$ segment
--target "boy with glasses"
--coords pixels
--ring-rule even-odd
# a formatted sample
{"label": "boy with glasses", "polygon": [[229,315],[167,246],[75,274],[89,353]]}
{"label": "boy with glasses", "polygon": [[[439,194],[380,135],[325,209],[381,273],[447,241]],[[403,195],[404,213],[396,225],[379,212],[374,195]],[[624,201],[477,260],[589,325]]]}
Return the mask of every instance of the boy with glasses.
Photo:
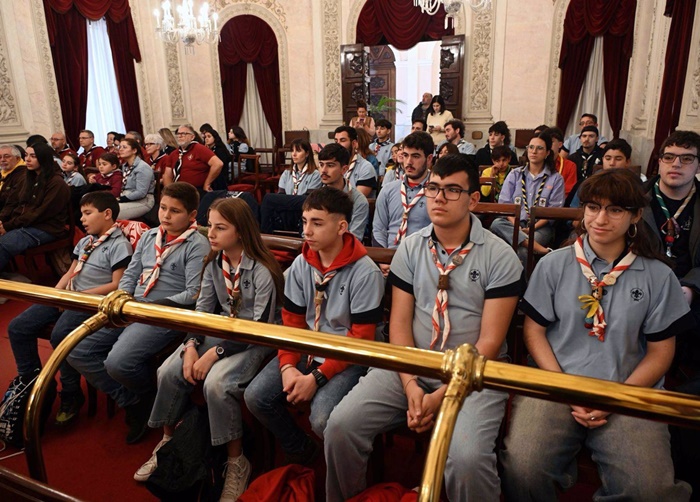
{"label": "boy with glasses", "polygon": [[[504,242],[483,228],[479,220],[470,213],[479,201],[479,174],[461,155],[447,155],[439,159],[426,185],[427,209],[431,224],[402,241],[391,264],[392,306],[390,324],[390,342],[399,345],[443,352],[467,342],[475,345],[478,351],[491,360],[505,356],[505,336],[522,288],[522,267],[512,249]],[[340,403],[331,415],[324,434],[327,467],[326,494],[328,502],[345,500],[363,491],[366,485],[366,469],[374,438],[405,423],[412,431],[421,432],[432,429],[446,389],[441,381],[375,368],[370,370]],[[451,501],[478,500],[499,500],[500,484],[496,468],[495,444],[505,407],[507,394],[485,390],[469,395],[460,410],[448,455],[445,474],[447,497]]]}

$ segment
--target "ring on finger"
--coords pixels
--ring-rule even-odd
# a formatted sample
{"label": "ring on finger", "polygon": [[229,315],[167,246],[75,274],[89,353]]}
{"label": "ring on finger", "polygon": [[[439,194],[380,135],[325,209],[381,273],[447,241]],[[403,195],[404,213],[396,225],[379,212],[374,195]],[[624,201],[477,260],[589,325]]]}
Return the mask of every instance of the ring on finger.
{"label": "ring on finger", "polygon": [[591,421],[595,421],[596,419],[597,418],[593,415],[590,415],[589,420]]}

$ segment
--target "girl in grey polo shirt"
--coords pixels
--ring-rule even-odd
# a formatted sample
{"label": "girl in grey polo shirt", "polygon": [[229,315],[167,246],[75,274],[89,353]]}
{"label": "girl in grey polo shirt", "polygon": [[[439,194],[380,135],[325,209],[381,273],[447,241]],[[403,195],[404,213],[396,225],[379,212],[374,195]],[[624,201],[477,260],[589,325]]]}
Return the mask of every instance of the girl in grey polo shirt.
{"label": "girl in grey polo shirt", "polygon": [[[250,464],[242,452],[242,422],[239,402],[246,384],[252,379],[262,362],[273,349],[218,338],[193,335],[158,369],[158,392],[149,422],[151,428],[164,427],[164,437],[156,447],[151,458],[133,476],[138,481],[146,481],[157,467],[156,452],[171,439],[175,425],[185,411],[192,391],[197,381],[203,381],[213,446],[227,444],[229,458],[222,500],[237,500],[247,484],[251,471]],[[247,203],[237,198],[215,200],[209,211],[209,239],[212,250],[205,261],[201,288],[196,307],[196,311],[211,312],[220,309],[222,315],[249,320],[274,323],[277,301],[283,294],[283,275],[278,263],[262,241],[257,224]]]}
{"label": "girl in grey polo shirt", "polygon": [[[579,191],[584,211],[580,237],[574,245],[556,251],[541,260],[534,272],[522,304],[525,313],[524,338],[534,362],[542,369],[592,377],[639,386],[659,388],[672,361],[675,349],[675,335],[694,326],[679,282],[660,254],[651,245],[652,239],[640,218],[647,203],[639,179],[629,170],[615,169],[600,172],[583,183]],[[595,496],[618,500],[688,500],[691,491],[685,483],[675,481],[667,425],[581,406],[554,403],[527,397],[517,397],[504,456],[504,490],[509,500],[557,500],[559,489],[567,489],[576,482],[576,455],[582,445],[588,447],[598,467],[602,485]]]}

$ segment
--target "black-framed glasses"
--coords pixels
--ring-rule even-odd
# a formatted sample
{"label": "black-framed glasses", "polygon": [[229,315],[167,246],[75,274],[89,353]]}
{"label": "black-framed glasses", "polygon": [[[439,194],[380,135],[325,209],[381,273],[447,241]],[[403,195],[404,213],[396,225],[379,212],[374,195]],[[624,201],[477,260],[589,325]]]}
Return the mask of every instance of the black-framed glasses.
{"label": "black-framed glasses", "polygon": [[698,155],[690,154],[675,154],[668,152],[670,153],[665,153],[661,155],[660,160],[665,163],[670,164],[674,162],[676,158],[679,158],[681,164],[688,165],[694,163],[695,159],[700,158]]}
{"label": "black-framed glasses", "polygon": [[441,191],[445,199],[451,201],[458,200],[463,192],[470,193],[470,190],[463,189],[459,186],[453,186],[441,187],[437,185],[433,184],[428,184],[424,189],[424,195],[429,198],[436,198]]}
{"label": "black-framed glasses", "polygon": [[613,220],[619,220],[627,213],[635,210],[637,208],[613,205],[603,206],[600,204],[593,202],[583,202],[582,205],[585,214],[592,216],[596,216],[604,209],[608,217]]}

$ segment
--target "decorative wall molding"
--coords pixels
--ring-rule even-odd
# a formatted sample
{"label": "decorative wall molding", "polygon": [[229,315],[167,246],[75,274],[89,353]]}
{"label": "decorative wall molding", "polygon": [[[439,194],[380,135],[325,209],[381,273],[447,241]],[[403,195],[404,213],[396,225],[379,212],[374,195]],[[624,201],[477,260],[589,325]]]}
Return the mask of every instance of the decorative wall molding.
{"label": "decorative wall molding", "polygon": [[[239,4],[237,5],[255,4],[266,10],[278,20],[285,32],[288,30],[286,18],[286,12],[278,0],[213,0],[211,3],[212,7],[212,11],[217,12],[221,15],[221,11],[230,5]],[[221,17],[220,18],[220,26],[223,26],[225,23],[221,21]]]}
{"label": "decorative wall molding", "polygon": [[[231,18],[241,15],[253,15],[265,21],[272,29],[276,37],[278,45],[278,59],[280,79],[280,91],[282,123],[282,130],[291,129],[291,116],[288,44],[286,30],[286,16],[282,8],[276,0],[259,0],[255,3],[245,3],[235,0],[218,10],[219,18],[219,24],[222,28]],[[219,63],[218,45],[210,45],[214,91],[216,102],[217,124],[218,130],[225,130],[225,122],[223,106],[223,92],[221,84],[221,75]],[[227,3],[222,0],[218,0],[214,5]]]}
{"label": "decorative wall molding", "polygon": [[495,27],[495,2],[492,9],[480,11],[472,15],[472,28],[469,47],[469,60],[471,64],[469,75],[469,96],[467,110],[467,118],[472,119],[477,118],[492,120],[491,107],[492,81]]}
{"label": "decorative wall molding", "polygon": [[[655,26],[657,22],[661,23],[661,27],[659,35],[656,39],[649,39],[653,41],[650,46],[655,45],[654,53],[650,59],[647,68],[647,75],[652,73],[657,76],[653,86],[649,85],[648,78],[646,76],[643,98],[643,106],[644,113],[642,116],[646,118],[646,124],[642,123],[638,127],[646,132],[652,139],[655,133],[660,98],[664,72],[666,50],[668,43],[668,38],[670,31],[671,19],[663,15],[663,10],[659,11],[655,6],[654,16],[652,26]],[[651,106],[649,109],[648,102],[651,96]],[[651,70],[653,66],[656,70]]]}
{"label": "decorative wall molding", "polygon": [[550,57],[550,64],[548,76],[547,95],[545,118],[545,123],[556,124],[560,86],[561,72],[558,67],[561,51],[564,27],[564,20],[569,0],[555,0],[556,4],[555,7],[552,31],[552,40],[551,45],[552,51]]}
{"label": "decorative wall molding", "polygon": [[[686,80],[690,80],[690,102],[687,108],[687,115],[693,117],[698,117],[700,110],[700,50],[698,47],[700,37],[697,28],[694,33],[694,40],[691,40],[691,59],[693,57],[692,52],[695,52],[695,56],[694,70],[691,76],[689,73]],[[696,13],[694,22],[694,26],[698,26],[700,23],[700,5],[698,5],[696,9]]]}
{"label": "decorative wall molding", "polygon": [[[145,132],[154,130],[151,109],[151,97],[148,89],[143,57],[140,63],[135,63],[138,93],[140,105],[142,124]],[[144,34],[141,29],[141,23],[140,10],[131,8],[132,18],[140,48],[143,49]]]}
{"label": "decorative wall molding", "polygon": [[187,121],[184,103],[184,93],[181,75],[181,69],[178,52],[178,46],[170,44],[164,44],[169,95],[171,114],[171,119],[174,126],[177,121]]}
{"label": "decorative wall molding", "polygon": [[[646,55],[643,89],[639,98],[641,105],[639,112],[634,114],[635,116],[631,122],[630,129],[644,131],[647,129],[648,118],[647,101],[648,96],[650,69],[652,65],[652,60],[654,53],[659,50],[653,43],[655,35],[657,20],[657,10],[658,2],[653,2],[653,8],[651,17],[648,49]],[[635,17],[635,31],[633,55],[630,64],[630,77],[635,68],[636,57],[635,56],[636,52],[640,47],[638,43],[638,39],[640,27],[639,22],[641,12],[640,12],[638,3],[638,10]],[[625,116],[627,116],[630,105],[630,94],[628,91],[625,104]],[[623,124],[629,123],[627,120],[623,120]],[[630,78],[630,85],[633,80]],[[665,44],[663,50],[665,54]]]}
{"label": "decorative wall molding", "polygon": [[12,79],[12,74],[10,66],[4,27],[0,19],[0,123],[3,127],[21,125],[21,121],[18,111],[18,105],[14,85]]}
{"label": "decorative wall molding", "polygon": [[32,16],[35,29],[35,38],[40,59],[39,63],[41,67],[44,85],[48,104],[50,108],[49,113],[51,121],[52,130],[62,130],[64,129],[61,109],[54,69],[52,55],[48,35],[44,8],[42,0],[32,0]]}
{"label": "decorative wall molding", "polygon": [[[341,24],[339,2],[335,0],[323,0],[323,17],[322,21],[323,47],[323,57],[324,65],[323,69],[324,83],[324,114],[342,114],[341,67],[340,54],[341,36],[340,38]],[[366,0],[359,0],[356,4],[364,4]],[[359,18],[360,6],[356,13]],[[353,30],[352,39],[355,35]]]}

